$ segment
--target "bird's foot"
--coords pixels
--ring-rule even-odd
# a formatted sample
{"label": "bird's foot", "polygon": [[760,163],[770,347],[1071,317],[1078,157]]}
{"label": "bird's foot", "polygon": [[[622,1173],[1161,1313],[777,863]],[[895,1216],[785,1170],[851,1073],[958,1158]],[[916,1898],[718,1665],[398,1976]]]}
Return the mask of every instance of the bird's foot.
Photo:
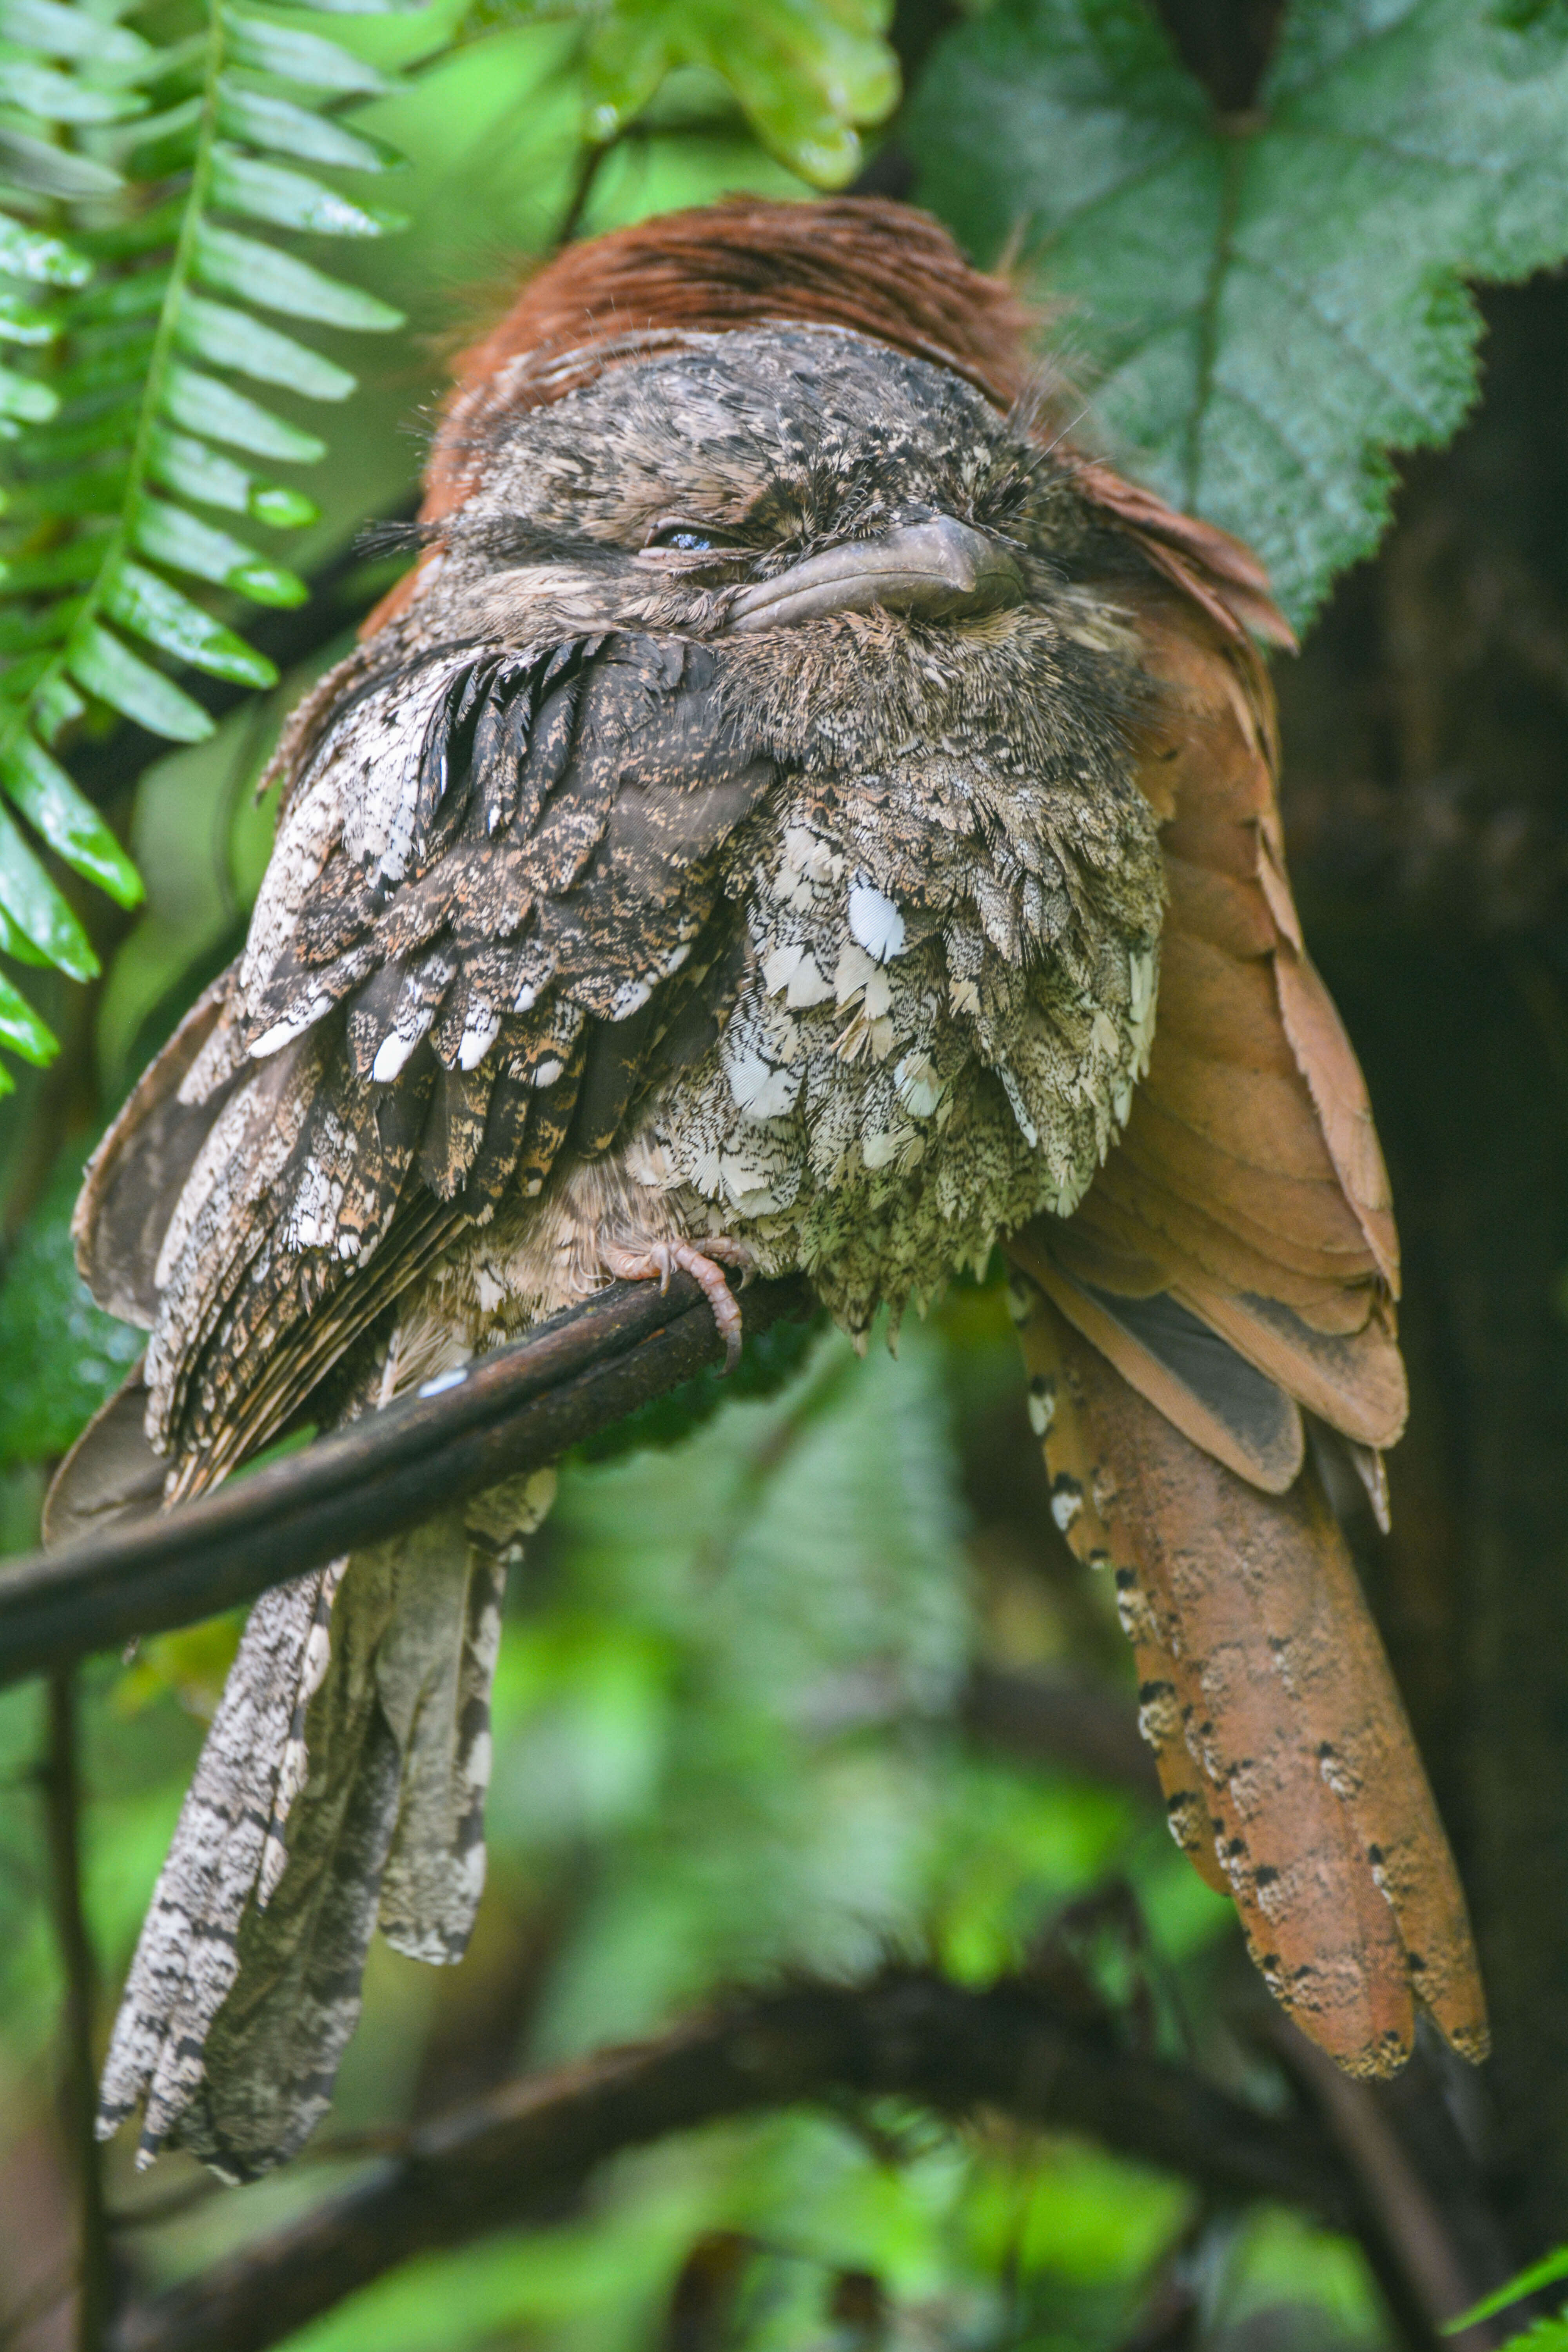
{"label": "bird's foot", "polygon": [[671,1274],[678,1270],[689,1274],[701,1287],[725,1347],[725,1372],[731,1370],[741,1353],[742,1326],[740,1310],[721,1268],[726,1265],[742,1270],[743,1279],[753,1270],[753,1255],[744,1244],[725,1235],[705,1236],[701,1245],[678,1239],[648,1243],[627,1244],[608,1240],[600,1244],[600,1257],[606,1270],[617,1278],[635,1281],[658,1279],[661,1293],[668,1290]]}

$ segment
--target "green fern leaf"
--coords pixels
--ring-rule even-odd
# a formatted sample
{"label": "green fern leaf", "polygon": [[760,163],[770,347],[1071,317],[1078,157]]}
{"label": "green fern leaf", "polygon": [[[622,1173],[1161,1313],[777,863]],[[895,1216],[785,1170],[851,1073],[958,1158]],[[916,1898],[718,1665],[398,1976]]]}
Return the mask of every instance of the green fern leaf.
{"label": "green fern leaf", "polygon": [[174,658],[231,683],[263,690],[279,682],[275,665],[146,567],[128,560],[121,562],[105,590],[104,607],[110,617]]}
{"label": "green fern leaf", "polygon": [[[288,529],[313,520],[314,504],[293,488],[258,478],[215,443],[276,464],[312,463],[326,452],[323,439],[270,414],[234,377],[336,404],[354,388],[347,369],[254,314],[258,309],[340,329],[384,333],[403,323],[392,306],[214,215],[342,236],[380,236],[401,222],[294,167],[298,162],[379,176],[402,159],[336,118],[335,107],[387,90],[386,77],[325,36],[208,3],[204,29],[161,45],[102,16],[89,0],[0,0],[0,103],[17,118],[0,125],[0,435],[15,459],[0,536],[0,951],[89,977],[97,968],[88,939],[24,832],[125,906],[141,893],[133,866],[52,751],[95,703],[174,741],[198,742],[213,731],[210,716],[163,665],[264,690],[277,672],[209,604],[215,593],[277,606],[300,603],[305,583],[193,507]],[[49,1049],[48,1032],[6,981],[0,994],[0,1041],[34,1058]],[[92,203],[89,222],[76,237],[56,237],[43,208]],[[386,0],[353,0],[354,13],[382,13]]]}
{"label": "green fern leaf", "polygon": [[100,967],[79,922],[5,810],[0,807],[0,906],[19,932],[52,964],[79,981],[93,978]]}
{"label": "green fern leaf", "polygon": [[138,904],[144,894],[139,875],[101,818],[50,755],[26,735],[18,735],[0,761],[0,779],[12,803],[26,817],[36,832],[66,864],[95,883],[124,908]]}
{"label": "green fern leaf", "polygon": [[222,10],[221,24],[228,56],[235,64],[268,74],[305,89],[340,96],[376,96],[384,94],[391,86],[376,68],[321,35],[253,16],[237,7]]}

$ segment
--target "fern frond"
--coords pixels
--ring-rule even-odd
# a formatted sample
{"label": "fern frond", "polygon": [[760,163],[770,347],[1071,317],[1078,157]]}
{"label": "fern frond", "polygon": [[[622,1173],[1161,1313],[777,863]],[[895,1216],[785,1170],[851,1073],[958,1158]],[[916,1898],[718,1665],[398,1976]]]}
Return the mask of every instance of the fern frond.
{"label": "fern frond", "polygon": [[[403,323],[400,311],[271,242],[268,230],[365,238],[402,226],[399,215],[345,195],[304,166],[380,175],[401,159],[339,118],[342,108],[386,88],[381,74],[325,33],[204,0],[198,23],[161,46],[71,0],[0,0],[0,439],[7,443],[7,494],[0,542],[0,953],[88,979],[98,968],[88,936],[36,851],[35,840],[125,907],[142,895],[136,869],[56,756],[62,732],[98,711],[121,715],[173,741],[196,742],[213,731],[208,712],[169,672],[182,667],[256,689],[276,683],[274,666],[229,625],[228,599],[282,606],[304,599],[305,583],[229,528],[233,517],[285,530],[314,520],[311,501],[242,460],[308,465],[326,453],[323,440],[271,414],[250,385],[340,404],[356,379],[274,320],[383,333]],[[36,1063],[50,1057],[55,1041],[13,983],[0,978],[0,1043]],[[383,13],[389,0],[351,0],[356,13]]]}

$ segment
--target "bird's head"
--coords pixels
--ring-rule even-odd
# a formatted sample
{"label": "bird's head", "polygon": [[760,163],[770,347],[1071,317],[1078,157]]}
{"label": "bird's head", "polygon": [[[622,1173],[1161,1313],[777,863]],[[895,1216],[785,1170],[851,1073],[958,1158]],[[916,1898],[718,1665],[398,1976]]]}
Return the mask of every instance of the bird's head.
{"label": "bird's head", "polygon": [[1003,414],[958,374],[841,328],[785,324],[680,337],[675,346],[611,366],[548,405],[498,406],[472,451],[473,492],[434,528],[425,586],[405,624],[427,642],[470,638],[523,643],[594,629],[661,630],[713,643],[730,691],[784,756],[801,762],[897,740],[994,724],[1064,749],[1106,756],[1137,695],[1131,639],[1103,584],[1104,541],[1070,465],[1040,445],[1028,413]]}

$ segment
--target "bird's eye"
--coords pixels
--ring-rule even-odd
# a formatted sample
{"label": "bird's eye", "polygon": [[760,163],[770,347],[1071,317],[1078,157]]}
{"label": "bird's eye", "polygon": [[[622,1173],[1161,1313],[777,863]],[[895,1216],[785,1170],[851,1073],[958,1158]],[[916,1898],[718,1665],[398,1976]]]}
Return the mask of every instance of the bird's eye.
{"label": "bird's eye", "polygon": [[677,518],[668,518],[653,525],[645,544],[648,549],[668,549],[682,552],[704,552],[723,551],[735,544],[727,534],[701,524]]}

